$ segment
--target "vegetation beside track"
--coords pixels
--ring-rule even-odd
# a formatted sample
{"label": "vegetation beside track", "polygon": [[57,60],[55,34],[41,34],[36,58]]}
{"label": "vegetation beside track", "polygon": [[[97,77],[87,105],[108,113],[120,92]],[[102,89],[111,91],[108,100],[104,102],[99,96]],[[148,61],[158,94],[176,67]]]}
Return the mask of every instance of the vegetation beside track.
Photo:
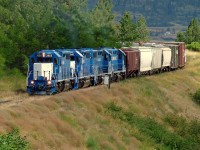
{"label": "vegetation beside track", "polygon": [[[25,90],[25,78],[9,78],[9,82],[4,78],[0,79],[1,85],[8,83],[11,85],[0,91],[1,101],[9,101],[6,103],[0,103],[0,122],[0,135],[12,131],[13,128],[18,127],[23,138],[25,135],[27,140],[33,149],[126,149],[194,149],[198,149],[199,145],[200,111],[200,107],[193,99],[191,95],[199,89],[200,85],[200,58],[200,54],[196,52],[187,51],[187,65],[182,69],[176,71],[130,79],[117,83],[111,84],[111,89],[108,89],[105,85],[87,88],[75,91],[66,92],[50,96],[29,96],[25,93],[16,93],[17,87]],[[19,82],[19,85],[15,86],[14,82]]]}

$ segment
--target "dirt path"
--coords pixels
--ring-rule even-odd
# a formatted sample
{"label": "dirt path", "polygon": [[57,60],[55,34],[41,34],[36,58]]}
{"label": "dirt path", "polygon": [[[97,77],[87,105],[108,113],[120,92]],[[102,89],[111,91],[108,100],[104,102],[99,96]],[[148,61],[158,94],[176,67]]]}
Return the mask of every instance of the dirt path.
{"label": "dirt path", "polygon": [[1,110],[3,108],[4,108],[13,107],[11,106],[19,105],[32,102],[33,101],[39,101],[48,99],[51,96],[30,96],[27,94],[22,94],[18,95],[15,95],[7,97],[1,98],[0,105]]}
{"label": "dirt path", "polygon": [[89,91],[99,87],[103,87],[103,85],[99,85],[99,86],[90,87],[76,90],[72,91],[66,91],[62,93],[57,93],[59,94],[49,96],[45,95],[36,95],[30,96],[26,93],[20,94],[11,94],[11,96],[8,96],[0,98],[0,109],[6,108],[14,106],[23,104],[30,103],[33,101],[39,101],[48,100],[50,97],[59,95],[60,94],[64,94],[64,95],[69,93],[70,92],[78,92]]}

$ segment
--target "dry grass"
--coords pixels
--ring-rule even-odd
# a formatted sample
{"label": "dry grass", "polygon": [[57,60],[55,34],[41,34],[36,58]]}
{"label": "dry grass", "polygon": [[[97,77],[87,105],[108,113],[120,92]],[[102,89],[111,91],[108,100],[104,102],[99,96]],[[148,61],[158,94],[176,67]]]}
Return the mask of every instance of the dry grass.
{"label": "dry grass", "polygon": [[11,101],[11,103],[0,105],[0,132],[4,132],[16,126],[20,128],[21,134],[26,136],[30,142],[33,149],[64,149],[88,149],[87,144],[88,139],[92,138],[94,141],[93,149],[153,149],[153,146],[149,140],[144,137],[142,137],[136,129],[131,129],[125,124],[106,115],[104,106],[108,103],[113,101],[125,108],[139,115],[146,116],[150,116],[155,118],[159,121],[162,121],[163,116],[170,112],[183,116],[189,119],[194,118],[200,119],[200,108],[190,99],[190,93],[198,89],[200,85],[200,53],[188,52],[187,63],[186,67],[184,69],[158,75],[144,77],[131,79],[118,83],[112,84],[110,90],[103,86],[101,86],[63,93],[52,96],[36,96],[30,97],[26,94],[22,93],[16,95],[14,88],[9,92],[9,87],[14,85],[9,81],[7,86],[4,81],[0,80],[0,86],[6,88],[0,91],[0,99]]}

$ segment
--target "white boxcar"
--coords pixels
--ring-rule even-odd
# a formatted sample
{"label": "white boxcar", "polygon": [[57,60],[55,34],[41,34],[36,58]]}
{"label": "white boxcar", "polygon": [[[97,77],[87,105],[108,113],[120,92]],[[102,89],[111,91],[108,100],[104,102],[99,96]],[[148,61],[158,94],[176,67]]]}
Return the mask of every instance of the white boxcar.
{"label": "white boxcar", "polygon": [[159,47],[152,47],[152,55],[153,53],[152,60],[152,70],[156,70],[161,69],[162,65],[162,49]]}
{"label": "white boxcar", "polygon": [[167,67],[171,65],[171,49],[168,47],[164,47],[162,48],[163,54],[163,61],[162,68],[163,68]]}
{"label": "white boxcar", "polygon": [[144,72],[149,71],[152,69],[151,63],[152,65],[152,58],[153,54],[152,51],[152,47],[146,47],[140,46],[138,47],[133,47],[131,48],[135,48],[139,50],[140,52],[140,72]]}

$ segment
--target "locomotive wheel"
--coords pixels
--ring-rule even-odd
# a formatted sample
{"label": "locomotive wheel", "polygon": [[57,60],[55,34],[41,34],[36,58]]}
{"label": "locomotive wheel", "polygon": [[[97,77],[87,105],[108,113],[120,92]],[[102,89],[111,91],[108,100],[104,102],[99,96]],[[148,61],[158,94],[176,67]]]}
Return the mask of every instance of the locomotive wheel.
{"label": "locomotive wheel", "polygon": [[101,76],[99,76],[97,80],[97,83],[98,85],[102,83],[102,81],[103,81]]}
{"label": "locomotive wheel", "polygon": [[95,84],[94,79],[95,78],[91,78],[90,81],[90,85],[88,86],[93,86]]}
{"label": "locomotive wheel", "polygon": [[58,84],[57,82],[57,89],[58,93],[63,92],[65,88],[65,83],[63,82],[64,83],[59,82]]}
{"label": "locomotive wheel", "polygon": [[114,75],[114,77],[113,77],[115,82],[118,82],[118,75]]}
{"label": "locomotive wheel", "polygon": [[72,90],[73,89],[75,85],[75,81],[74,80],[70,80],[70,88],[68,89]]}
{"label": "locomotive wheel", "polygon": [[84,85],[84,80],[80,80],[82,81],[79,81],[79,88],[82,88]]}

